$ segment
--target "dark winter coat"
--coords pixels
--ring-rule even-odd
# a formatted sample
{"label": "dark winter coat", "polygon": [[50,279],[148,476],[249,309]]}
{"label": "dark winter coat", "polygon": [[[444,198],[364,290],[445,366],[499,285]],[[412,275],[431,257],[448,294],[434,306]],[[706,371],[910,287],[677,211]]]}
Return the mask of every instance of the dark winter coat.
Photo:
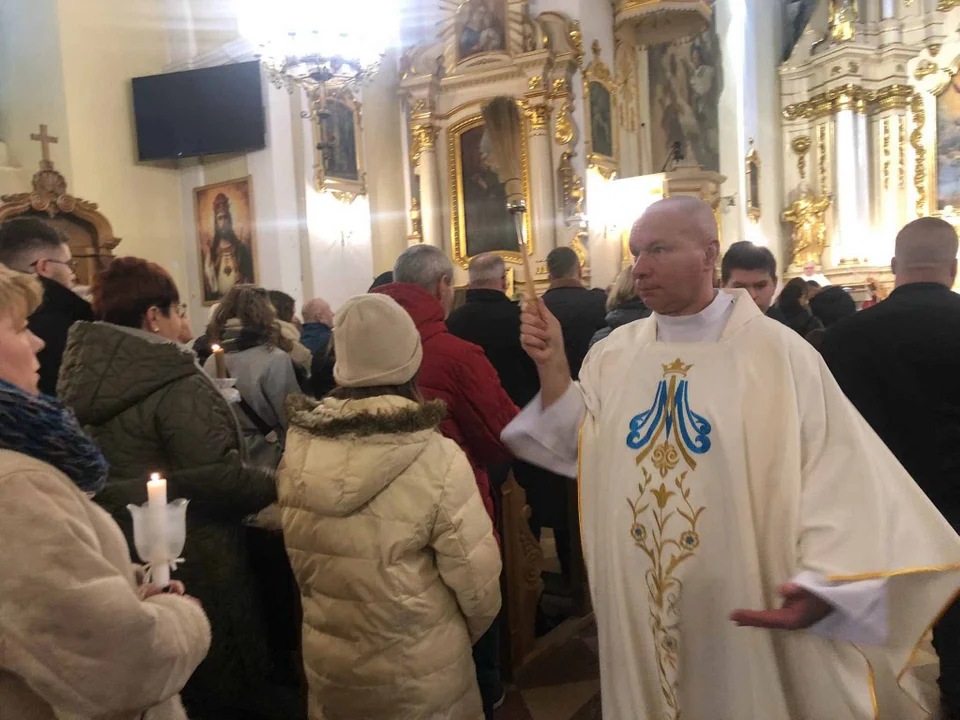
{"label": "dark winter coat", "polygon": [[301,332],[300,341],[314,356],[318,353],[325,353],[328,347],[331,337],[331,328],[322,322],[309,322],[304,324]]}
{"label": "dark winter coat", "polygon": [[231,407],[196,363],[194,354],[184,347],[142,331],[104,323],[79,323],[71,331],[64,358],[59,387],[61,398],[101,448],[111,466],[108,485],[95,499],[122,527],[130,547],[134,547],[128,503],[141,504],[147,500],[145,482],[154,471],[168,478],[168,497],[189,499],[185,562],[175,574],[201,602],[211,621],[213,640],[210,652],[184,690],[184,698],[207,697],[242,698],[251,686],[272,670],[253,577],[248,564],[244,518],[277,500],[273,475],[244,465],[239,427]]}
{"label": "dark winter coat", "polygon": [[499,376],[503,388],[517,406],[523,407],[531,401],[540,388],[539,378],[535,364],[523,349],[520,342],[520,307],[500,291],[485,289],[469,289],[466,293],[466,303],[449,315],[447,326],[450,333],[482,348]]}
{"label": "dark winter coat", "polygon": [[43,394],[56,395],[58,377],[69,330],[77,321],[92,321],[94,317],[91,305],[71,290],[48,278],[39,277],[44,292],[43,303],[30,317],[28,323],[29,330],[45,342],[45,347],[36,355],[40,364],[39,377],[39,389]]}
{"label": "dark winter coat", "polygon": [[607,327],[600,330],[595,333],[590,343],[590,347],[606,337],[614,330],[622,326],[641,319],[648,317],[652,314],[651,310],[647,308],[641,300],[637,299],[625,302],[617,308],[607,313],[606,318]]}
{"label": "dark winter coat", "polygon": [[960,348],[960,296],[945,286],[933,283],[915,283],[898,288],[884,301],[836,324],[827,330],[821,351],[826,362],[843,391],[952,526],[960,531]]}
{"label": "dark winter coat", "polygon": [[439,301],[419,286],[406,283],[394,283],[373,290],[393,298],[410,314],[420,334],[423,345],[423,359],[419,374],[419,387],[428,400],[444,400],[449,411],[440,426],[441,432],[461,447],[471,463],[484,504],[495,524],[495,516],[487,471],[488,466],[508,462],[513,456],[500,439],[501,432],[519,411],[504,390],[494,369],[480,347],[452,335],[447,329],[444,310]]}
{"label": "dark winter coat", "polygon": [[599,289],[589,290],[581,285],[575,285],[554,287],[544,294],[543,300],[547,307],[560,323],[563,335],[566,354],[573,379],[577,379],[582,365],[595,333],[606,326],[606,293]]}

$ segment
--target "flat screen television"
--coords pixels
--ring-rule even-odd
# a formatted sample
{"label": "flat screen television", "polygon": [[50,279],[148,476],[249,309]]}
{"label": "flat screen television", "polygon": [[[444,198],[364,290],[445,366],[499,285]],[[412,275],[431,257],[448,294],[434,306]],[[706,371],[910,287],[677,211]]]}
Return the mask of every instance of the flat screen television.
{"label": "flat screen television", "polygon": [[133,79],[133,97],[139,159],[145,161],[250,151],[265,148],[265,121],[259,60],[214,67],[143,77]]}

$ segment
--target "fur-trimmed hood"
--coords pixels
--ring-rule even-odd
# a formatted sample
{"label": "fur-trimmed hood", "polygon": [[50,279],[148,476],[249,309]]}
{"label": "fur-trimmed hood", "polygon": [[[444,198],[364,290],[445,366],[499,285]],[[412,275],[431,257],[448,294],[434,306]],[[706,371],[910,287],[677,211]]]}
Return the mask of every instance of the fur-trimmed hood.
{"label": "fur-trimmed hood", "polygon": [[368,502],[414,463],[430,441],[440,439],[437,429],[445,414],[443,402],[430,402],[422,405],[397,396],[384,396],[359,400],[326,399],[319,401],[300,395],[287,398],[287,411],[289,422],[284,467],[298,474],[297,486],[303,504],[320,515],[345,516]]}

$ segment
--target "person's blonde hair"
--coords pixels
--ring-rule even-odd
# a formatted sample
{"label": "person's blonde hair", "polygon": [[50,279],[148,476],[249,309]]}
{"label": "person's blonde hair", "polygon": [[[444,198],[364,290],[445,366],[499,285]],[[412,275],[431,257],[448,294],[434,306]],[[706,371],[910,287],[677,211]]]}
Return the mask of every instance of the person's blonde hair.
{"label": "person's blonde hair", "polygon": [[11,269],[0,263],[0,315],[23,312],[26,319],[41,305],[43,298],[43,291],[41,283],[35,276],[18,272]]}
{"label": "person's blonde hair", "polygon": [[636,291],[631,267],[623,269],[617,277],[607,299],[606,308],[608,312],[615,310],[621,307],[626,303],[638,298]]}

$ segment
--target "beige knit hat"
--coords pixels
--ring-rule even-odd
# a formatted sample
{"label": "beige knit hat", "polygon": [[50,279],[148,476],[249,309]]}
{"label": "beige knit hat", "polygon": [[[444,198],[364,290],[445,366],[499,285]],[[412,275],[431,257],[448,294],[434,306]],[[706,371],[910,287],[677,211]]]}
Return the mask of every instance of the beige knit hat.
{"label": "beige knit hat", "polygon": [[365,387],[401,385],[411,380],[419,370],[422,359],[422,349],[420,336],[411,317],[398,303],[388,296],[379,294],[365,294],[349,299],[335,314],[333,334],[336,359],[333,376],[340,387]]}

